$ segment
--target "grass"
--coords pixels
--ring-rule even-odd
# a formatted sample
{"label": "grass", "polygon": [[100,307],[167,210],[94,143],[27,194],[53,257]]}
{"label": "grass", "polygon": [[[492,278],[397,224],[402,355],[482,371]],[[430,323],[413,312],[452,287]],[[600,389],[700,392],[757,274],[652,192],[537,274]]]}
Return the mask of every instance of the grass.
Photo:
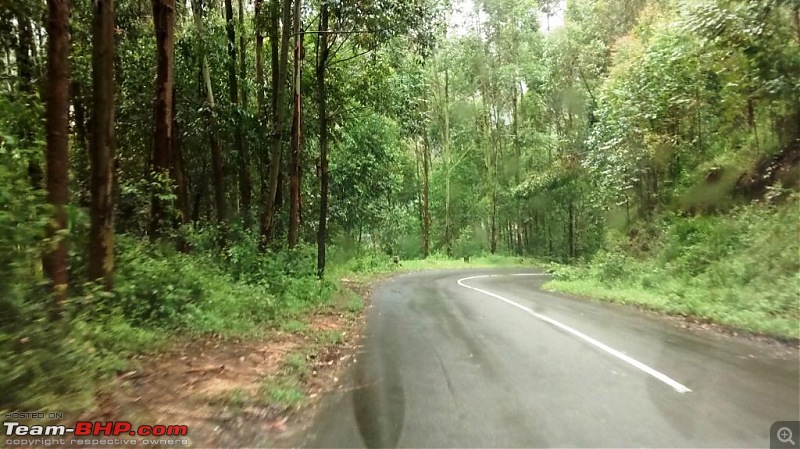
{"label": "grass", "polygon": [[297,319],[286,319],[288,320],[282,321],[278,324],[278,328],[283,331],[297,334],[306,332],[309,328],[308,323],[301,321]]}
{"label": "grass", "polygon": [[800,328],[796,319],[774,315],[756,310],[743,309],[736,304],[721,302],[712,296],[712,292],[699,292],[695,295],[686,297],[676,294],[662,294],[631,286],[609,287],[595,279],[579,279],[570,281],[554,280],[544,285],[545,289],[572,294],[583,297],[623,304],[633,305],[654,311],[674,315],[693,317],[701,320],[715,323],[735,329],[777,337],[795,339],[800,338]]}
{"label": "grass", "polygon": [[[783,338],[796,339],[800,338],[800,326],[797,319],[789,316],[779,316],[763,311],[743,308],[735,302],[720,301],[713,291],[699,291],[689,296],[683,296],[675,292],[659,293],[635,286],[625,285],[610,287],[595,278],[570,280],[553,280],[543,286],[546,289],[567,293],[587,298],[637,306],[650,310],[673,315],[692,317],[705,321],[713,322],[734,329]],[[722,295],[726,292],[715,292]]]}
{"label": "grass", "polygon": [[400,260],[396,264],[389,256],[372,254],[361,257],[355,258],[333,267],[330,271],[330,276],[336,278],[343,278],[361,283],[368,283],[383,276],[409,272],[440,269],[496,268],[503,267],[528,267],[541,266],[541,263],[533,259],[512,256],[498,255],[484,255],[470,258],[468,262],[461,259],[448,258],[441,255],[433,255],[426,259]]}
{"label": "grass", "polygon": [[299,406],[303,404],[306,398],[304,388],[299,382],[289,379],[282,378],[280,379],[273,379],[267,380],[262,383],[261,390],[265,402],[269,405],[274,405],[285,409]]}

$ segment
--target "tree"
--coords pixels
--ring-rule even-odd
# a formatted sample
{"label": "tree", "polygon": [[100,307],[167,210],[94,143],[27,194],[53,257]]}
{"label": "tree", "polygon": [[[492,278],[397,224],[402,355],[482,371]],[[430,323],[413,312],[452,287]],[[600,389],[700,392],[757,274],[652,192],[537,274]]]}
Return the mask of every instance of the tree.
{"label": "tree", "polygon": [[327,1],[323,1],[320,12],[319,29],[316,69],[316,77],[318,101],[319,141],[320,154],[319,161],[320,200],[317,237],[317,275],[323,279],[326,262],[327,219],[328,213],[329,189],[329,167],[328,148],[329,142],[326,79],[326,71],[330,54],[330,50],[328,42],[329,20],[329,6]]}
{"label": "tree", "polygon": [[263,50],[263,43],[264,39],[263,30],[263,0],[255,0],[254,25],[255,33],[256,75],[257,107],[258,105],[258,117],[266,116],[265,110],[266,106],[265,95],[265,86]]}
{"label": "tree", "polygon": [[[211,151],[212,176],[214,188],[217,222],[223,226],[227,224],[227,213],[224,168],[222,152],[218,132],[218,125],[213,87],[208,59],[202,48],[200,54],[200,63],[201,79],[205,96],[205,106]],[[195,25],[195,35],[199,43],[203,41],[203,18],[202,13],[203,5],[202,0],[192,0],[193,14]]]}
{"label": "tree", "polygon": [[[252,192],[246,143],[243,138],[239,91],[239,86],[237,72],[237,51],[235,35],[235,24],[233,14],[232,0],[225,0],[225,8],[226,30],[228,42],[227,46],[229,59],[228,64],[229,84],[230,100],[237,116],[234,126],[234,145],[238,161],[237,165],[239,177],[240,205],[240,211],[246,226],[249,222],[249,214],[252,197]],[[245,46],[242,45],[242,54]]]}
{"label": "tree", "polygon": [[301,85],[303,49],[302,50],[303,35],[300,31],[301,27],[301,0],[295,0],[294,7],[294,37],[295,41],[294,58],[294,73],[293,80],[294,88],[292,134],[292,149],[290,165],[290,219],[288,237],[289,248],[294,248],[297,243],[300,225],[301,185],[301,173],[302,141],[301,134],[302,108]]}
{"label": "tree", "polygon": [[46,127],[46,180],[47,202],[53,206],[53,218],[47,229],[48,247],[43,254],[43,268],[53,287],[56,308],[60,308],[66,299],[68,282],[66,232],[67,224],[66,206],[68,202],[68,186],[69,172],[68,151],[69,129],[68,119],[69,113],[69,6],[67,0],[48,0],[48,23],[47,68]]}
{"label": "tree", "polygon": [[101,279],[106,289],[111,289],[113,285],[114,257],[114,155],[115,151],[114,134],[114,0],[101,0],[93,3],[92,54],[92,67],[93,101],[91,113],[90,138],[91,184],[91,223],[89,239],[88,260],[90,279],[95,280]]}
{"label": "tree", "polygon": [[272,71],[273,75],[272,125],[271,146],[269,161],[269,174],[267,186],[268,190],[265,200],[265,205],[261,221],[261,236],[264,244],[271,242],[274,229],[275,208],[282,154],[283,135],[286,106],[284,102],[286,92],[285,85],[287,77],[289,40],[291,32],[290,24],[292,19],[291,0],[283,0],[280,9],[282,11],[280,39],[280,54],[276,55],[278,34],[277,25],[278,0],[272,0],[271,13],[273,17],[270,26],[270,38],[273,43]]}
{"label": "tree", "polygon": [[[175,159],[170,155],[173,145],[173,117],[174,47],[175,0],[153,0],[153,16],[156,39],[156,59],[157,71],[155,97],[155,127],[153,153],[153,171],[158,181],[165,180],[171,192],[173,180],[170,175],[171,162]],[[160,229],[163,225],[165,210],[165,202],[162,197],[165,193],[158,191],[153,193],[150,232],[151,239],[157,239],[160,234]]]}

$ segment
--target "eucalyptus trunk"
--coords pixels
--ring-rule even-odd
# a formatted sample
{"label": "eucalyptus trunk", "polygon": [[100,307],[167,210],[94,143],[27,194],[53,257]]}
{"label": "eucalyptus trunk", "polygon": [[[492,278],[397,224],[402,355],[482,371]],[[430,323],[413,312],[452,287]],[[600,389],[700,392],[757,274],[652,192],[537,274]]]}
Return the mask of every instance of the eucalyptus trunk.
{"label": "eucalyptus trunk", "polygon": [[[216,107],[208,60],[204,53],[200,59],[201,76],[204,89],[211,147],[212,175],[218,223],[225,225],[227,221],[227,209],[225,193],[225,184],[222,151],[219,144],[218,125],[216,115]],[[202,0],[193,0],[193,13],[195,24],[196,39],[203,39]]]}
{"label": "eucalyptus trunk", "polygon": [[294,60],[294,88],[292,134],[292,149],[290,165],[290,200],[288,242],[289,248],[294,248],[298,240],[300,221],[301,189],[301,168],[302,150],[301,125],[302,113],[301,82],[302,72],[301,67],[303,55],[302,50],[303,37],[300,32],[301,26],[300,7],[301,0],[295,0],[294,9],[294,35],[295,39]]}
{"label": "eucalyptus trunk", "polygon": [[[172,189],[171,166],[171,153],[173,142],[173,110],[174,56],[174,42],[175,0],[153,0],[153,16],[156,39],[156,75],[154,139],[152,165],[152,171],[157,175],[161,175],[169,184],[170,191]],[[153,192],[150,222],[150,237],[153,241],[161,236],[161,229],[165,222],[166,204],[160,197],[162,192]]]}
{"label": "eucalyptus trunk", "polygon": [[114,133],[114,94],[115,90],[114,77],[114,0],[101,0],[93,3],[94,7],[92,69],[93,97],[90,125],[91,199],[88,266],[90,280],[101,280],[107,289],[113,288],[114,252],[114,160],[115,156]]}
{"label": "eucalyptus trunk", "polygon": [[43,268],[51,283],[54,294],[56,316],[58,316],[67,297],[68,275],[68,255],[66,241],[63,233],[67,228],[66,206],[68,202],[69,164],[68,155],[69,123],[68,119],[69,109],[69,0],[47,0],[48,9],[47,82],[48,87],[45,105],[46,123],[46,171],[45,175],[47,200],[53,207],[53,218],[47,228],[48,245],[43,254]]}
{"label": "eucalyptus trunk", "polygon": [[[280,53],[277,66],[273,65],[273,72],[277,72],[277,79],[273,78],[276,84],[273,88],[274,95],[273,104],[273,127],[269,166],[268,190],[264,209],[261,221],[261,236],[263,244],[267,244],[271,241],[274,230],[274,220],[276,199],[282,154],[283,133],[285,114],[285,85],[287,77],[290,29],[288,25],[291,21],[291,0],[283,0],[282,7],[282,21],[283,27],[281,32]],[[276,62],[273,56],[273,64]]]}
{"label": "eucalyptus trunk", "polygon": [[[245,226],[249,224],[249,213],[252,197],[252,190],[249,172],[249,163],[246,146],[243,137],[240,114],[234,114],[234,148],[238,159],[237,164],[239,181],[240,213],[243,217]],[[232,0],[225,0],[226,31],[228,43],[227,47],[229,60],[228,61],[229,91],[230,100],[234,110],[240,109],[239,86],[237,71],[237,48],[235,32],[235,20],[233,14]]]}
{"label": "eucalyptus trunk", "polygon": [[317,243],[317,273],[320,278],[324,277],[326,261],[327,217],[328,211],[329,189],[328,132],[326,73],[329,55],[328,38],[327,32],[329,27],[329,10],[327,2],[322,2],[319,26],[320,33],[318,39],[319,51],[316,70],[316,77],[318,96],[319,137],[320,153],[319,171],[320,187],[320,204]]}

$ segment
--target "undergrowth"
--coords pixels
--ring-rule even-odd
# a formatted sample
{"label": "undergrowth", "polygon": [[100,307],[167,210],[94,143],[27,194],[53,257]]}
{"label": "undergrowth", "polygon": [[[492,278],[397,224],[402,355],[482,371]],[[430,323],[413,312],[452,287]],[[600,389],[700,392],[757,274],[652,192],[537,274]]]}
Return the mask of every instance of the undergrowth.
{"label": "undergrowth", "polygon": [[[127,368],[132,355],[158,351],[175,335],[214,334],[223,337],[256,335],[296,320],[307,311],[329,301],[339,288],[337,282],[317,280],[314,270],[316,255],[313,247],[303,246],[291,251],[260,253],[254,236],[241,235],[222,251],[213,242],[220,240],[214,229],[209,229],[184,235],[192,250],[187,253],[178,252],[172,245],[158,244],[122,235],[117,238],[118,255],[113,294],[89,283],[73,289],[60,319],[50,320],[48,289],[40,282],[34,282],[39,276],[34,265],[15,266],[18,280],[9,279],[0,302],[4,311],[0,325],[0,390],[5,392],[0,399],[0,410],[26,409],[37,410],[79,411],[92,403],[97,386]],[[19,255],[14,262],[25,261],[25,255]]]}
{"label": "undergrowth", "polygon": [[[116,270],[113,293],[104,291],[93,283],[74,283],[60,320],[50,319],[52,301],[37,263],[38,251],[29,249],[42,236],[31,231],[28,246],[20,245],[0,260],[8,270],[4,273],[0,306],[5,312],[0,319],[0,390],[6,392],[0,399],[0,411],[18,409],[66,411],[77,411],[87,408],[94,400],[96,388],[128,368],[133,355],[153,352],[164,348],[174,336],[213,334],[222,337],[256,337],[273,329],[305,332],[308,312],[320,306],[337,302],[336,306],[350,313],[360,313],[364,306],[363,299],[339,286],[339,278],[347,277],[365,280],[397,271],[431,268],[494,266],[522,263],[521,259],[498,256],[479,257],[467,262],[438,255],[424,261],[396,261],[383,253],[364,251],[340,258],[334,245],[326,280],[316,278],[316,247],[303,244],[292,250],[261,251],[257,234],[234,229],[225,231],[226,235],[212,227],[201,230],[183,230],[180,237],[192,250],[182,253],[169,243],[152,243],[147,240],[123,235],[117,236]],[[293,402],[292,386],[278,385],[268,394],[283,402]],[[319,334],[320,344],[335,344],[341,340],[341,334]],[[73,267],[84,266],[79,251],[73,251]],[[76,227],[85,226],[85,218],[78,215],[73,221]],[[85,277],[77,268],[70,273],[73,280]],[[18,223],[0,223],[14,229],[18,235]],[[79,248],[87,243],[73,240],[73,247]],[[73,236],[83,235],[82,229],[77,229]],[[226,240],[233,243],[219,245]]]}
{"label": "undergrowth", "polygon": [[755,204],[740,207],[731,214],[693,217],[664,216],[636,238],[626,235],[611,235],[608,249],[598,253],[586,264],[578,266],[555,266],[553,279],[545,288],[617,302],[633,304],[672,314],[684,315],[718,323],[734,328],[781,337],[800,338],[800,222],[798,218],[800,199],[796,194],[789,202],[781,205]]}

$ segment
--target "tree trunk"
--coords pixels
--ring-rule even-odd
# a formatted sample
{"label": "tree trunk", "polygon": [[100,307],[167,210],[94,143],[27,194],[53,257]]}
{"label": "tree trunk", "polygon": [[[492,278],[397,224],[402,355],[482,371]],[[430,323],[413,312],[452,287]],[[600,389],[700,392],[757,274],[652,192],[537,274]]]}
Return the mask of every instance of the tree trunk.
{"label": "tree trunk", "polygon": [[[211,156],[212,162],[212,174],[218,223],[225,225],[227,218],[224,171],[222,153],[219,142],[218,130],[215,107],[215,102],[208,61],[206,55],[202,55],[201,60],[201,71],[203,82],[205,86],[206,103],[206,107],[208,111],[208,123],[210,130]],[[193,0],[193,5],[196,37],[202,40],[203,32],[202,9],[202,0]]]}
{"label": "tree trunk", "polygon": [[[255,47],[256,65],[257,117],[260,123],[264,123],[267,116],[265,86],[264,61],[263,49],[264,47],[263,22],[263,0],[255,0],[254,26],[256,39]],[[258,165],[260,176],[260,185],[263,204],[266,204],[266,198],[268,193],[267,182],[267,158],[263,154],[262,148],[259,144],[258,155]]]}
{"label": "tree trunk", "polygon": [[180,215],[178,218],[178,224],[185,224],[189,222],[190,216],[190,211],[188,189],[186,182],[186,174],[182,149],[182,143],[180,135],[177,117],[176,96],[176,91],[173,85],[172,129],[172,136],[170,154],[171,158],[170,165],[170,177],[175,181],[176,193]]}
{"label": "tree trunk", "polygon": [[114,155],[115,151],[114,134],[114,0],[103,0],[94,2],[92,70],[93,96],[90,127],[91,191],[91,212],[89,240],[88,273],[91,281],[101,279],[106,289],[110,290],[113,286],[114,254]]}
{"label": "tree trunk", "polygon": [[301,121],[302,117],[301,110],[302,103],[301,99],[302,53],[302,48],[303,37],[300,33],[300,7],[301,0],[294,0],[294,33],[295,38],[294,61],[294,89],[292,135],[292,151],[290,165],[290,219],[288,235],[288,242],[289,248],[294,248],[297,244],[300,223],[301,185],[301,161],[302,155],[301,142]]}
{"label": "tree trunk", "polygon": [[31,55],[31,50],[33,46],[33,34],[31,28],[30,20],[24,12],[17,14],[18,39],[15,56],[17,68],[18,84],[18,88],[22,93],[29,94],[33,93],[32,79],[33,73],[33,63]]}
{"label": "tree trunk", "polygon": [[[290,29],[288,25],[291,21],[291,0],[283,0],[282,9],[283,13],[282,20],[283,28],[281,34],[280,56],[277,67],[273,66],[273,72],[277,71],[277,80],[273,77],[277,84],[273,88],[274,95],[273,104],[273,128],[269,167],[268,193],[261,221],[261,234],[263,245],[271,241],[274,225],[275,203],[278,186],[282,153],[283,134],[285,84],[287,76]],[[275,59],[273,55],[273,64]]]}
{"label": "tree trunk", "polygon": [[417,188],[416,192],[417,200],[417,211],[419,215],[420,232],[423,237],[422,240],[421,250],[424,254],[424,217],[422,184],[423,186],[422,175],[422,150],[420,149],[419,140],[415,138],[414,141],[415,169],[416,167],[416,186]]}
{"label": "tree trunk", "polygon": [[75,138],[78,151],[73,170],[73,177],[78,180],[79,189],[78,196],[78,204],[87,209],[91,207],[91,189],[89,184],[91,179],[89,150],[88,148],[85,99],[81,91],[81,86],[79,82],[73,80],[70,84],[70,90],[71,102],[74,113],[73,115]]}
{"label": "tree trunk", "polygon": [[[18,32],[18,38],[17,45],[15,49],[15,57],[17,69],[17,87],[22,94],[29,95],[33,95],[34,91],[33,86],[33,80],[34,64],[31,53],[35,47],[33,40],[33,34],[29,17],[25,11],[21,11],[16,16]],[[32,188],[37,190],[42,188],[42,182],[44,175],[38,160],[30,160],[28,163],[28,173]],[[31,145],[34,138],[32,130],[28,129],[21,129],[19,137],[22,142],[26,145]]]}
{"label": "tree trunk", "polygon": [[316,69],[317,88],[319,97],[318,105],[320,157],[320,204],[317,243],[318,250],[317,259],[317,274],[322,279],[324,275],[326,260],[326,248],[329,178],[328,149],[328,128],[326,80],[326,70],[329,53],[327,33],[329,25],[329,17],[328,2],[323,2],[321,6],[321,13],[319,25],[320,34],[318,38],[319,52]]}
{"label": "tree trunk", "polygon": [[445,67],[444,103],[443,111],[444,115],[444,146],[443,151],[445,162],[445,216],[445,242],[446,254],[452,256],[452,240],[450,218],[450,208],[451,186],[450,180],[452,168],[451,165],[450,142],[449,107],[449,71]]}
{"label": "tree trunk", "polygon": [[[240,202],[240,211],[245,227],[249,225],[249,211],[251,203],[252,192],[247,153],[242,133],[240,114],[235,113],[234,134],[234,144],[238,162],[238,167]],[[234,110],[238,110],[240,105],[237,69],[237,49],[235,35],[235,23],[233,13],[232,0],[225,0],[226,31],[228,42],[228,60],[229,90],[230,100]]]}
{"label": "tree trunk", "polygon": [[194,200],[194,204],[192,210],[192,216],[191,221],[196,224],[198,224],[200,220],[202,203],[207,191],[206,172],[207,174],[207,161],[204,160],[200,176],[198,179],[199,181],[195,183],[196,185]]}
{"label": "tree trunk", "polygon": [[257,115],[259,118],[266,115],[265,110],[264,72],[263,49],[264,37],[261,25],[262,21],[262,14],[263,0],[255,0],[255,5],[254,26],[256,38],[256,82],[258,114]]}
{"label": "tree trunk", "polygon": [[490,234],[490,253],[495,254],[497,250],[497,218],[496,209],[497,211],[496,202],[496,192],[493,191],[491,201],[491,207],[492,211],[491,215]]}
{"label": "tree trunk", "polygon": [[568,204],[568,243],[569,259],[572,260],[575,256],[574,233],[574,205],[571,199]]}
{"label": "tree trunk", "polygon": [[427,130],[423,130],[423,147],[422,170],[423,178],[422,189],[423,193],[422,198],[423,222],[423,257],[426,258],[430,255],[430,229],[431,223],[430,206],[430,168],[431,164],[430,147]]}
{"label": "tree trunk", "polygon": [[52,284],[54,294],[56,317],[67,297],[68,275],[67,267],[68,255],[65,236],[61,235],[67,228],[67,218],[65,207],[68,201],[69,166],[68,155],[69,123],[68,119],[69,107],[69,4],[67,0],[47,0],[49,14],[47,29],[49,38],[47,48],[47,77],[48,87],[45,107],[46,115],[46,181],[47,201],[53,206],[54,216],[47,229],[48,247],[43,254],[43,269]]}
{"label": "tree trunk", "polygon": [[280,37],[279,33],[280,15],[280,0],[270,0],[269,11],[269,25],[268,32],[271,52],[270,56],[271,60],[271,94],[270,98],[271,102],[271,110],[273,114],[277,108],[276,102],[279,89],[279,84],[278,73],[279,75],[280,50],[279,41]]}
{"label": "tree trunk", "polygon": [[[242,146],[244,157],[244,162],[240,178],[246,188],[243,191],[243,208],[246,212],[244,215],[244,225],[249,229],[252,216],[250,212],[252,205],[252,195],[253,187],[250,167],[252,154],[247,138],[243,136]],[[240,79],[245,80],[247,76],[246,65],[246,40],[243,31],[239,37]],[[241,110],[245,111],[249,110],[249,92],[244,85],[239,88]],[[239,0],[239,22],[242,30],[244,30],[245,23],[244,18],[244,0]],[[263,73],[262,75],[262,84],[263,82]]]}
{"label": "tree trunk", "polygon": [[[171,186],[170,167],[173,132],[172,123],[174,68],[174,24],[175,0],[153,0],[153,16],[156,39],[156,66],[155,117],[153,155],[152,162],[152,170],[155,175],[165,176]],[[161,192],[154,192],[152,200],[150,231],[151,241],[159,238],[165,217],[165,204],[160,198]]]}

